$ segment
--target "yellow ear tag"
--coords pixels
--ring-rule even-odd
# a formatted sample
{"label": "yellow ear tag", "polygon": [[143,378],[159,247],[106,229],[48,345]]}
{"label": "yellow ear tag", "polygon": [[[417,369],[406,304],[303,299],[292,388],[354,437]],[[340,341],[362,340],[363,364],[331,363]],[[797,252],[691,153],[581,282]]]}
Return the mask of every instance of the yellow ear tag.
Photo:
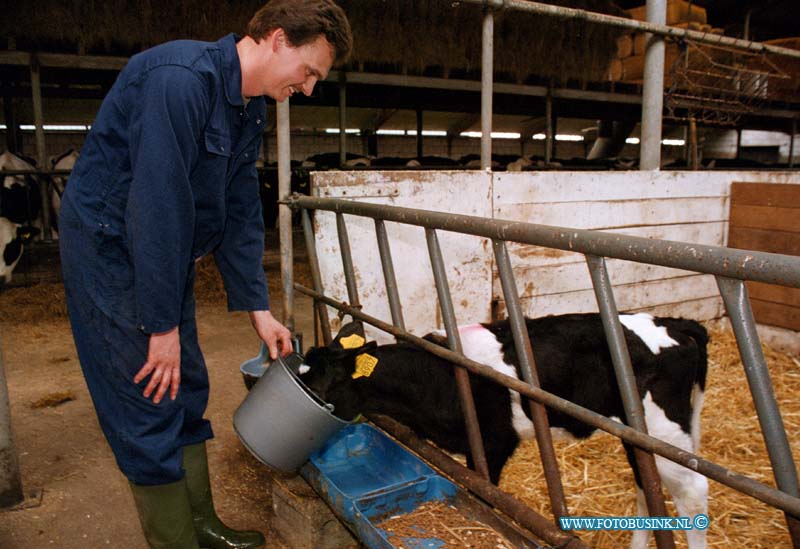
{"label": "yellow ear tag", "polygon": [[338,340],[343,349],[349,349],[358,348],[364,345],[365,341],[363,337],[358,334],[353,334]]}
{"label": "yellow ear tag", "polygon": [[355,372],[350,376],[354,379],[361,377],[369,377],[373,372],[378,362],[378,358],[365,353],[356,357],[355,363],[356,365]]}

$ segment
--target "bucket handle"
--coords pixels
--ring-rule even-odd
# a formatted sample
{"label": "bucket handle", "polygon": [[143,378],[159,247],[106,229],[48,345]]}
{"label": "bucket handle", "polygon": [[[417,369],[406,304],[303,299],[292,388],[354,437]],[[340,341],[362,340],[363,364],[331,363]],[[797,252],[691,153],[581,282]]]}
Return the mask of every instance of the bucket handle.
{"label": "bucket handle", "polygon": [[[262,340],[260,345],[260,349],[259,354],[257,357],[262,364],[267,363],[272,361],[269,354],[269,349],[266,343]],[[295,334],[291,339],[294,352],[301,353],[302,347],[302,334]]]}

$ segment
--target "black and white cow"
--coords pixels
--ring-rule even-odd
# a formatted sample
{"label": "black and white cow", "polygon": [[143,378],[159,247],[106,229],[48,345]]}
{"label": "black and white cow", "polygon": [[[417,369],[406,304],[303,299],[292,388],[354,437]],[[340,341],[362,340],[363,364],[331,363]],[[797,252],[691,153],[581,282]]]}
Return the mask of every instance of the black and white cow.
{"label": "black and white cow", "polygon": [[0,287],[4,286],[12,281],[12,274],[23,252],[23,245],[29,241],[39,233],[39,229],[28,226],[22,226],[11,221],[4,217],[0,217]]}
{"label": "black and white cow", "polygon": [[[0,187],[0,217],[4,217],[14,223],[21,224],[31,224],[38,218],[42,203],[38,181],[31,175],[7,175],[3,177],[3,183]],[[0,170],[34,170],[35,166],[32,160],[30,162],[6,150],[0,157]]]}
{"label": "black and white cow", "polygon": [[[57,229],[57,222],[62,198],[69,176],[60,174],[51,176],[51,190],[50,194],[51,206],[51,222],[54,228]],[[69,149],[63,153],[49,159],[51,170],[72,170],[80,153],[73,149]]]}
{"label": "black and white cow", "polygon": [[[472,465],[462,412],[451,363],[407,343],[377,346],[374,342],[352,349],[342,349],[342,341],[349,341],[341,333],[330,346],[309,350],[301,378],[320,397],[333,405],[338,416],[349,419],[360,413],[380,413],[394,418],[447,451],[464,454]],[[620,315],[650,435],[695,453],[700,443],[699,415],[702,405],[707,367],[707,330],[697,322],[683,319],[659,318],[644,313]],[[526,320],[543,389],[608,417],[625,418],[624,411],[601,321],[598,314],[575,314]],[[502,468],[521,440],[535,437],[528,406],[522,406],[520,395],[485,378],[470,373],[471,385],[485,447],[491,481],[498,483]],[[460,327],[459,331],[464,355],[511,377],[522,379],[508,320]],[[682,517],[707,512],[707,478],[661,457],[655,457],[659,472]],[[596,429],[564,413],[548,409],[549,425],[563,435],[587,439]],[[689,546],[693,549],[705,547],[705,531],[688,531]],[[649,539],[649,531],[635,531],[631,546],[645,548]],[[642,489],[637,490],[638,514],[647,514]],[[446,342],[440,332],[425,337],[439,344]],[[629,461],[633,458],[632,449],[625,445]],[[351,325],[345,325],[344,335],[349,335]],[[636,485],[641,485],[635,466]]]}

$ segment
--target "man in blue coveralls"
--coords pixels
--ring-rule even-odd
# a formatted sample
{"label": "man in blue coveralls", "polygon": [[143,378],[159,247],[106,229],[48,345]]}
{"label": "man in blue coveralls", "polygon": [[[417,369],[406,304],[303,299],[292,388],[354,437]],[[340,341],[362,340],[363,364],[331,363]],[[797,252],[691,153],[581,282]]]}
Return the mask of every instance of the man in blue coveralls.
{"label": "man in blue coveralls", "polygon": [[208,398],[208,373],[198,343],[193,292],[194,260],[212,251],[225,284],[229,310],[248,310],[252,325],[274,359],[291,351],[290,332],[271,315],[263,266],[264,232],[255,164],[265,128],[266,95],[280,102],[297,92],[309,95],[317,81],[325,78],[334,62],[346,60],[353,44],[345,12],[331,0],[272,0],[255,14],[243,39],[231,34],[216,42],[178,41],[159,46],[132,57],[103,102],[65,191],[59,219],[61,253],[68,308],[81,365],[103,430],[119,466],[129,480],[145,537],[152,548],[262,548],[265,538],[259,533],[229,530],[216,516],[211,499],[205,441],[213,436],[209,421],[203,418]]}

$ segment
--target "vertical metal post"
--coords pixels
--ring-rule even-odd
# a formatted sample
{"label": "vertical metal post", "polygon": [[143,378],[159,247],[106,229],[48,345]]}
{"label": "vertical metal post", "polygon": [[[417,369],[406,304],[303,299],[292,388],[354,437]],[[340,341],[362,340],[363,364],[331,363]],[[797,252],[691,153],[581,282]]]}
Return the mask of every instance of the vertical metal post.
{"label": "vertical metal post", "polygon": [[[308,257],[314,290],[320,294],[324,293],[318,260],[315,247],[315,240],[312,226],[308,210],[302,208],[302,223],[307,250]],[[333,340],[326,307],[322,302],[315,300],[315,304],[317,311],[324,344],[329,345]]]}
{"label": "vertical metal post", "polygon": [[375,219],[375,223],[376,235],[385,283],[393,324],[399,328],[405,330],[405,327],[395,274],[393,264],[385,223],[382,219]]}
{"label": "vertical metal post", "polygon": [[493,106],[493,39],[494,13],[491,8],[485,8],[484,13],[482,31],[481,98],[481,170],[491,169],[492,143],[491,139]]}
{"label": "vertical metal post", "polygon": [[741,159],[742,132],[742,128],[738,128],[736,131],[736,142],[735,157],[737,160]]}
{"label": "vertical metal post", "polygon": [[359,301],[355,278],[354,268],[349,241],[346,225],[343,214],[337,212],[336,217],[337,230],[344,271],[349,302],[351,306],[358,308],[360,306]]}
{"label": "vertical metal post", "polygon": [[[795,497],[799,496],[797,471],[791,451],[769,373],[761,347],[745,283],[741,280],[717,276],[716,280],[730,319],[746,374],[777,485],[780,490]],[[794,547],[800,547],[800,520],[786,514],[787,524]]]}
{"label": "vertical metal post", "polygon": [[[294,313],[293,251],[291,217],[293,212],[287,204],[279,204],[279,228],[280,256],[283,296],[283,323],[294,336],[295,326]],[[287,199],[291,192],[290,117],[289,98],[281,102],[276,103],[278,168],[278,196],[282,199]]]}
{"label": "vertical metal post", "polygon": [[[435,229],[426,228],[426,236],[429,254],[442,316],[445,326],[449,346],[452,351],[463,354],[456,320],[445,270],[443,258]],[[463,368],[454,365],[456,382],[458,387],[474,468],[485,478],[489,479],[489,474],[476,411],[469,380],[468,372]]]}
{"label": "vertical metal post", "polygon": [[339,145],[340,167],[344,167],[346,162],[347,156],[346,117],[346,73],[342,69],[339,73],[339,130]]}
{"label": "vertical metal post", "polygon": [[[644,70],[644,80],[642,100],[642,115],[640,153],[641,158],[640,165],[640,170],[660,170],[661,158],[661,145],[664,75],[665,53],[665,43],[663,37],[646,33],[647,44],[645,53]],[[666,21],[666,0],[647,0],[646,7],[647,21],[653,23],[664,25]]]}
{"label": "vertical metal post", "polygon": [[416,111],[416,152],[417,158],[421,158],[423,155],[423,111],[421,108],[417,108]]}
{"label": "vertical metal post", "polygon": [[0,508],[9,507],[21,502],[24,498],[17,456],[11,426],[10,410],[7,384],[5,376],[4,362],[2,350],[2,342],[0,339]]}
{"label": "vertical metal post", "polygon": [[[43,112],[41,91],[40,66],[35,55],[31,55],[30,67],[32,91],[32,99],[34,115],[35,129],[35,135],[39,168],[42,170],[48,170],[47,163],[46,148],[45,144]],[[44,241],[52,241],[52,236],[50,214],[50,205],[49,178],[45,176],[39,178],[42,209],[42,224],[43,228],[42,237]]]}
{"label": "vertical metal post", "polygon": [[[521,307],[518,293],[505,241],[492,240],[500,279],[508,313],[509,321],[524,380],[535,387],[541,387],[530,339]],[[530,410],[548,490],[552,512],[555,518],[569,516],[551,434],[545,406],[527,399]]]}
{"label": "vertical metal post", "polygon": [[690,165],[692,170],[699,170],[699,157],[698,146],[697,127],[695,118],[690,119],[690,137],[689,141],[690,145]]}
{"label": "vertical metal post", "polygon": [[788,167],[793,169],[794,165],[794,155],[795,139],[795,135],[797,131],[797,119],[792,119],[791,124],[791,130],[789,150],[788,161]]}
{"label": "vertical metal post", "polygon": [[[606,267],[605,258],[586,254],[587,264],[589,268],[597,301],[611,356],[628,425],[642,432],[647,433],[643,407],[637,387],[623,330],[620,322],[611,284]],[[634,447],[636,460],[648,509],[651,516],[667,516],[660,480],[655,464],[654,455]],[[671,531],[654,531],[658,549],[674,548],[674,538]]]}
{"label": "vertical metal post", "polygon": [[552,161],[552,157],[554,140],[553,107],[552,92],[552,85],[548,84],[545,100],[545,113],[546,123],[545,146],[544,158],[547,165]]}

